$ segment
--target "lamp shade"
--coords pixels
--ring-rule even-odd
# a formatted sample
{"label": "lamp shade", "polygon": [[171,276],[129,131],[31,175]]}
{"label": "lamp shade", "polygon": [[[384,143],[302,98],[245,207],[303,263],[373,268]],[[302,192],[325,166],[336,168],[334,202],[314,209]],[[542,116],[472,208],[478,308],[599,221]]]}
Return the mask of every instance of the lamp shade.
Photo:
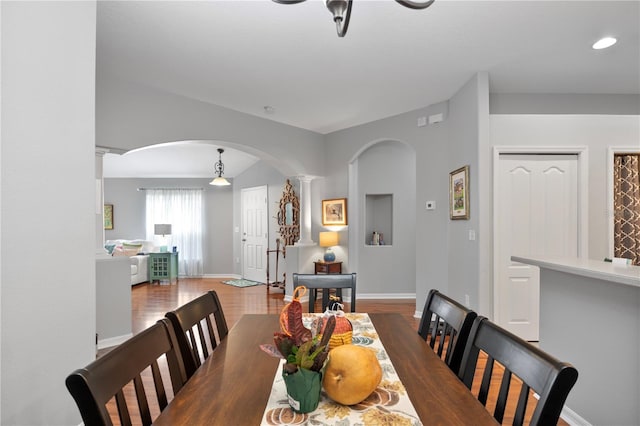
{"label": "lamp shade", "polygon": [[154,227],[154,234],[157,235],[171,235],[172,229],[172,225],[170,224],[155,224]]}
{"label": "lamp shade", "polygon": [[228,186],[232,184],[225,178],[223,177],[216,177],[208,184],[215,186]]}
{"label": "lamp shade", "polygon": [[319,232],[319,245],[322,247],[328,247],[337,246],[339,242],[339,236],[338,232],[334,231],[328,231],[324,232]]}

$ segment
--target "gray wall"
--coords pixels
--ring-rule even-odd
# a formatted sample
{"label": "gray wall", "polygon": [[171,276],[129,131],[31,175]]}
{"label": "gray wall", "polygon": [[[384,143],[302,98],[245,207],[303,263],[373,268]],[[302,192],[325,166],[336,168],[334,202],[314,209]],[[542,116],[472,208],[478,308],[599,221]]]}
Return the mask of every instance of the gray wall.
{"label": "gray wall", "polygon": [[208,184],[211,179],[195,178],[168,178],[164,179],[152,178],[104,178],[104,197],[105,203],[114,204],[114,229],[105,231],[105,239],[146,239],[145,229],[145,191],[138,191],[137,188],[203,188],[204,221],[203,266],[205,275],[224,275],[228,276],[234,274],[233,253],[230,249],[233,245],[233,202],[235,181],[233,179],[231,187],[215,187]]}
{"label": "gray wall", "polygon": [[[404,252],[405,256],[414,258],[415,275],[413,283],[407,285],[415,287],[417,310],[421,310],[429,288],[436,288],[446,292],[448,288],[447,281],[447,235],[448,165],[442,160],[447,158],[449,131],[447,120],[448,110],[448,103],[441,103],[402,114],[326,135],[326,169],[324,183],[326,198],[349,197],[349,166],[369,147],[381,141],[390,140],[400,141],[409,145],[415,152],[415,187],[394,189],[394,193],[413,198],[414,202],[415,219],[414,223],[415,245]],[[417,118],[442,113],[445,118],[444,122],[422,127],[417,126]],[[375,288],[380,288],[378,282],[368,283],[364,280],[359,279],[359,290],[366,293],[368,284]],[[437,209],[432,211],[425,210],[426,200],[436,201]],[[349,208],[350,234],[354,225],[354,210]],[[387,171],[384,163],[378,165],[377,173],[383,174]],[[351,272],[363,272],[359,266],[355,271],[350,258],[348,267]],[[395,175],[397,170],[393,167],[388,173],[392,179]],[[353,205],[355,200],[349,200],[349,206]]]}
{"label": "gray wall", "polygon": [[[123,81],[102,72],[98,66],[96,94],[97,100],[96,145],[128,150],[160,143],[187,140],[212,140],[221,145],[243,150],[259,157],[286,175],[297,175],[301,174],[322,175],[324,164],[323,135],[196,100],[187,98],[144,86]],[[98,48],[98,65],[101,52]]]}
{"label": "gray wall", "polygon": [[76,425],[80,423],[80,415],[64,384],[66,375],[95,359],[96,306],[95,231],[96,204],[94,166],[95,158],[95,85],[96,3],[90,1],[78,2],[1,2],[1,127],[0,190],[1,208],[0,246],[2,261],[0,276],[1,311],[0,327],[1,425]]}
{"label": "gray wall", "polygon": [[[397,293],[407,295],[415,295],[415,258],[414,253],[416,245],[415,224],[415,154],[411,147],[399,142],[385,141],[371,146],[358,157],[358,188],[356,196],[360,207],[357,220],[352,222],[351,227],[359,227],[357,240],[348,242],[355,245],[359,248],[358,269],[358,294],[390,294]],[[374,246],[364,243],[372,238],[366,227],[366,216],[372,213],[367,211],[366,194],[393,194],[391,219],[392,235],[392,245]],[[385,164],[382,171],[380,165]]]}

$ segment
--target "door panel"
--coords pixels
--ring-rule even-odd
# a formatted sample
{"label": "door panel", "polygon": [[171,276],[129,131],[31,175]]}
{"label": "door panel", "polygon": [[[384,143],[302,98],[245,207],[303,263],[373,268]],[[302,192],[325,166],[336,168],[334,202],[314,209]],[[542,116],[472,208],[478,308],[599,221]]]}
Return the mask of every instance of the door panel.
{"label": "door panel", "polygon": [[511,255],[528,256],[534,255],[553,256],[577,256],[578,245],[577,238],[578,215],[577,208],[577,155],[510,155],[500,155],[498,167],[498,182],[496,186],[496,193],[498,210],[496,214],[498,232],[496,240],[497,271],[496,276],[498,283],[496,303],[496,323],[527,340],[538,340],[539,312],[539,268],[510,261]]}
{"label": "door panel", "polygon": [[268,244],[268,231],[267,186],[262,186],[258,187],[241,189],[242,231],[242,260],[243,278],[260,282],[264,282],[266,275],[266,252]]}

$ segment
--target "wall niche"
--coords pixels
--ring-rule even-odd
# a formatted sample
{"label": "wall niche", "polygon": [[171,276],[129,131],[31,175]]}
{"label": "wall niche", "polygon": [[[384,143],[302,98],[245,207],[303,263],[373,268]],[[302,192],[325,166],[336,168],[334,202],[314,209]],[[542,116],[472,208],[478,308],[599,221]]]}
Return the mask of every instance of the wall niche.
{"label": "wall niche", "polygon": [[393,238],[392,232],[393,228],[393,194],[365,194],[365,245],[370,246],[392,246]]}

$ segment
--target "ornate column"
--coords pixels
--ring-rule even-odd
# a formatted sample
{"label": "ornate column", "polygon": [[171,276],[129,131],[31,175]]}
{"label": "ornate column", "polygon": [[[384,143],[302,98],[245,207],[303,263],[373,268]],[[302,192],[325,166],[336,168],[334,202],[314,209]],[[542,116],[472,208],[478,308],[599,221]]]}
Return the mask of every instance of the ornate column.
{"label": "ornate column", "polygon": [[311,196],[310,187],[311,181],[315,178],[312,176],[298,176],[297,178],[300,182],[300,239],[294,244],[297,246],[304,246],[313,245],[317,244],[311,239]]}

